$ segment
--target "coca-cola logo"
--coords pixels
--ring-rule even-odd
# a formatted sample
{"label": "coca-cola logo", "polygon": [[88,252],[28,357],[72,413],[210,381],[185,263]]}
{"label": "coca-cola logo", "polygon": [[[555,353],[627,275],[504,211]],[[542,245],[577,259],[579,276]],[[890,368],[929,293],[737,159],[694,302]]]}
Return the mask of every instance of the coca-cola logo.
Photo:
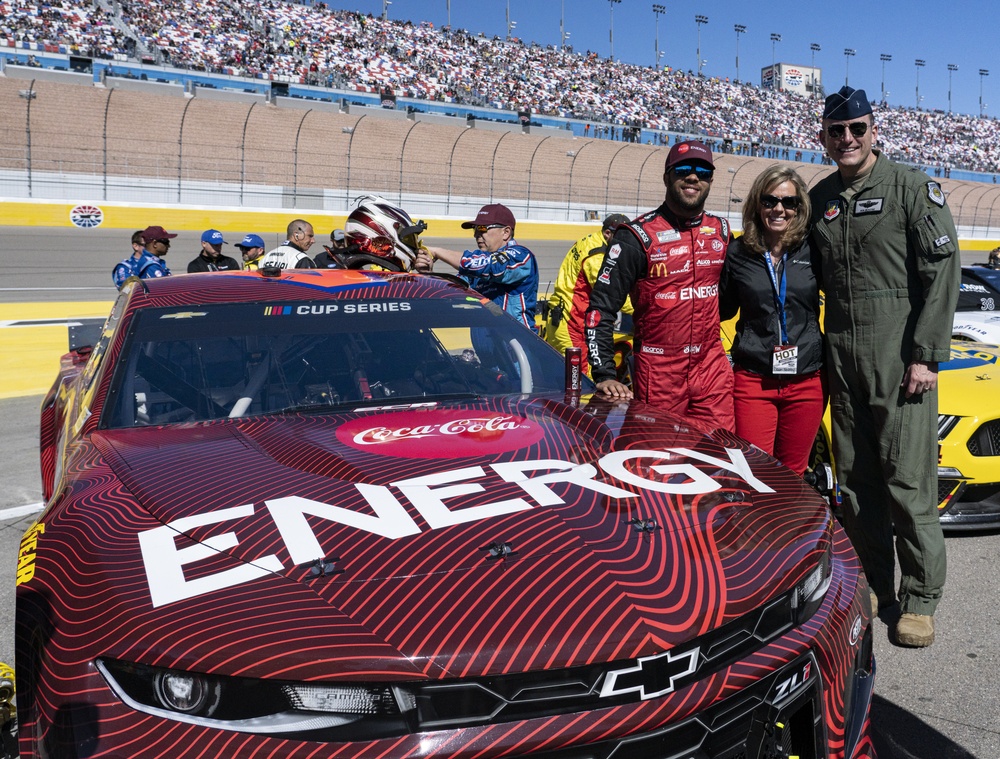
{"label": "coca-cola logo", "polygon": [[437,410],[433,411],[406,411],[356,419],[341,426],[337,432],[338,439],[343,443],[357,449],[406,458],[440,458],[488,455],[522,448],[535,443],[542,437],[543,431],[540,426],[518,415],[466,410]]}

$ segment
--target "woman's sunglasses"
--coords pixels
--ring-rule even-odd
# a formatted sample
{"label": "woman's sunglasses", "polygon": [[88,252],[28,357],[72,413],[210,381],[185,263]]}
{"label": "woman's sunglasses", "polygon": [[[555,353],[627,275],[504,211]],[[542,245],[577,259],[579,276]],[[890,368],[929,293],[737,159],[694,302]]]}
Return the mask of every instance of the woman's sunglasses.
{"label": "woman's sunglasses", "polygon": [[760,201],[762,207],[769,210],[775,208],[779,203],[787,210],[797,210],[801,204],[798,196],[789,196],[779,197],[771,195],[762,195]]}

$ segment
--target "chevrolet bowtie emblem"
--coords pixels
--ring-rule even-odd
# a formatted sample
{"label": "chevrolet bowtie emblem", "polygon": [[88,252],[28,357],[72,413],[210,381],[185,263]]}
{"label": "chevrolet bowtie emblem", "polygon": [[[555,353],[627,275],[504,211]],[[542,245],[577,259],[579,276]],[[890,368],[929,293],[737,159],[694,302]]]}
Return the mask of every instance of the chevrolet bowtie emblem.
{"label": "chevrolet bowtie emblem", "polygon": [[638,659],[636,666],[607,672],[600,694],[602,698],[633,693],[638,693],[641,701],[660,697],[674,691],[679,680],[696,672],[698,662],[700,646],[681,652],[670,651]]}

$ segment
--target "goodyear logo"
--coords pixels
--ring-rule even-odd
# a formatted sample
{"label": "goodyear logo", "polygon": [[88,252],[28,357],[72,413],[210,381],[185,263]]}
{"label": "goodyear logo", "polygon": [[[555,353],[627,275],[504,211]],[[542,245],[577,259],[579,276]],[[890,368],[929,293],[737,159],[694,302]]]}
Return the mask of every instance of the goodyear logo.
{"label": "goodyear logo", "polygon": [[34,577],[37,546],[39,535],[44,534],[45,524],[40,522],[30,528],[21,539],[18,557],[18,563],[16,575],[16,585],[21,585],[29,581]]}

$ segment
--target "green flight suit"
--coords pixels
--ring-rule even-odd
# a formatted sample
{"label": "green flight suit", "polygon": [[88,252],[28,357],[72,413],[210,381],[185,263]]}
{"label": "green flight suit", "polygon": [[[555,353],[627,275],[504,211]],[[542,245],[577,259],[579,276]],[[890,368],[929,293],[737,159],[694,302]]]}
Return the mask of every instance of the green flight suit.
{"label": "green flight suit", "polygon": [[907,365],[913,361],[941,362],[949,360],[952,323],[958,295],[961,264],[956,230],[941,187],[924,173],[893,163],[877,152],[874,167],[852,197],[837,171],[822,180],[810,192],[813,209],[813,243],[820,254],[822,287],[825,291],[825,317],[835,465],[843,502],[844,522],[873,589],[883,601],[894,596],[894,566],[893,527],[902,578],[898,596],[902,611],[932,616],[941,597],[946,573],[945,546],[937,512],[938,404],[937,390],[906,398],[901,385]]}

